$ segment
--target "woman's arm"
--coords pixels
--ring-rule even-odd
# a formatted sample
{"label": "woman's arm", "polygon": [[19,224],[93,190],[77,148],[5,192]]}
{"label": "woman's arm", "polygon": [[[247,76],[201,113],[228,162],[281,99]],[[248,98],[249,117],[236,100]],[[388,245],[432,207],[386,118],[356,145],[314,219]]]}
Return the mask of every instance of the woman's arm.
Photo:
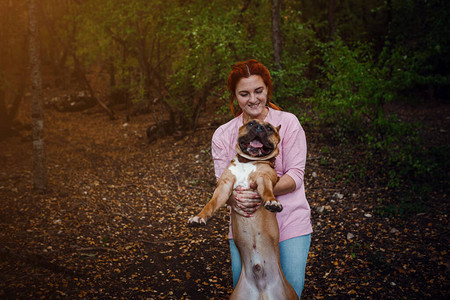
{"label": "woman's arm", "polygon": [[223,140],[224,136],[223,130],[220,126],[214,133],[212,138],[211,145],[211,152],[214,164],[214,169],[217,182],[218,181],[223,172],[228,166],[231,160],[230,155],[227,150],[226,141]]}
{"label": "woman's arm", "polygon": [[[305,133],[297,119],[296,121],[288,132],[285,133],[283,141],[283,160],[281,164],[282,175],[280,179],[286,180],[283,177],[289,176],[295,183],[287,184],[292,188],[291,192],[300,188],[303,184],[307,152],[307,146]],[[280,192],[284,192],[286,183],[282,181],[280,186],[275,188]],[[281,193],[277,195],[282,195]]]}
{"label": "woman's arm", "polygon": [[[255,189],[257,187],[252,187],[249,189],[245,189],[239,186],[233,192],[229,199],[228,204],[239,214],[245,216],[251,216],[259,207],[262,203],[261,199],[259,195]],[[296,186],[295,181],[288,175],[286,174],[282,176],[274,187],[274,195],[277,196],[287,194],[295,190]]]}
{"label": "woman's arm", "polygon": [[278,196],[290,193],[296,189],[296,184],[294,180],[287,174],[284,174],[279,180],[274,187],[274,196]]}

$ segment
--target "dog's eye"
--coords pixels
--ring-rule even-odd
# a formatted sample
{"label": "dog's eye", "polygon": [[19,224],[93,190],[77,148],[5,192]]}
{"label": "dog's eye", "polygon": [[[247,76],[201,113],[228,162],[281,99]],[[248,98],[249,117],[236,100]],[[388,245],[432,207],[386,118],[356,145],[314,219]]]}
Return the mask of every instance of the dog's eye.
{"label": "dog's eye", "polygon": [[250,127],[254,126],[254,122],[252,121],[248,123],[248,126],[252,126]]}
{"label": "dog's eye", "polygon": [[273,132],[273,128],[270,126],[268,126],[267,129],[267,131],[271,132],[272,130]]}

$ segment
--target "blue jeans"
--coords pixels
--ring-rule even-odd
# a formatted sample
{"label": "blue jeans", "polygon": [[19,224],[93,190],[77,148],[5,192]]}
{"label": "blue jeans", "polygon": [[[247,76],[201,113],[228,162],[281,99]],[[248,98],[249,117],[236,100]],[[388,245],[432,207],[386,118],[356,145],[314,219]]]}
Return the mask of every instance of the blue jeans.
{"label": "blue jeans", "polygon": [[[290,283],[300,298],[304,285],[306,264],[310,246],[311,238],[311,234],[293,238],[292,238],[279,243],[281,267],[284,274],[289,283]],[[239,252],[232,238],[230,241],[230,248],[232,269],[233,281],[233,288],[235,287],[239,279],[241,271],[241,261]]]}

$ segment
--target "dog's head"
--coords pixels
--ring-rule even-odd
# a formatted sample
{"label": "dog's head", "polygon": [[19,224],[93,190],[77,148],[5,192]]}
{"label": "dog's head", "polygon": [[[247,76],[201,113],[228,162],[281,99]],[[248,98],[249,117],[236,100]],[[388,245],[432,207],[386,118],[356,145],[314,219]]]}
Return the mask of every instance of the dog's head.
{"label": "dog's head", "polygon": [[268,160],[277,156],[279,151],[278,148],[278,144],[280,141],[279,130],[281,126],[275,127],[269,123],[254,119],[247,122],[239,129],[239,133],[238,142],[236,146],[236,150],[238,154],[250,160]]}

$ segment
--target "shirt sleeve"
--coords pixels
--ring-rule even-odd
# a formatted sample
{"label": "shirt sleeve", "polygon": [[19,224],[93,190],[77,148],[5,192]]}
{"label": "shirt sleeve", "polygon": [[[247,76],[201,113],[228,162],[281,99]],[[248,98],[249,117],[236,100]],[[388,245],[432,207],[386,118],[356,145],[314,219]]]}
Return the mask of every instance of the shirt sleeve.
{"label": "shirt sleeve", "polygon": [[226,169],[230,162],[228,158],[229,157],[226,145],[225,144],[224,133],[222,128],[218,128],[213,135],[211,145],[211,152],[214,163],[214,167],[216,179],[217,180],[219,179],[225,169]]}
{"label": "shirt sleeve", "polygon": [[307,146],[305,133],[303,129],[297,119],[286,132],[283,141],[283,157],[283,170],[285,170],[285,174],[289,175],[296,183],[296,190],[300,188],[303,184],[305,170],[307,151]]}

